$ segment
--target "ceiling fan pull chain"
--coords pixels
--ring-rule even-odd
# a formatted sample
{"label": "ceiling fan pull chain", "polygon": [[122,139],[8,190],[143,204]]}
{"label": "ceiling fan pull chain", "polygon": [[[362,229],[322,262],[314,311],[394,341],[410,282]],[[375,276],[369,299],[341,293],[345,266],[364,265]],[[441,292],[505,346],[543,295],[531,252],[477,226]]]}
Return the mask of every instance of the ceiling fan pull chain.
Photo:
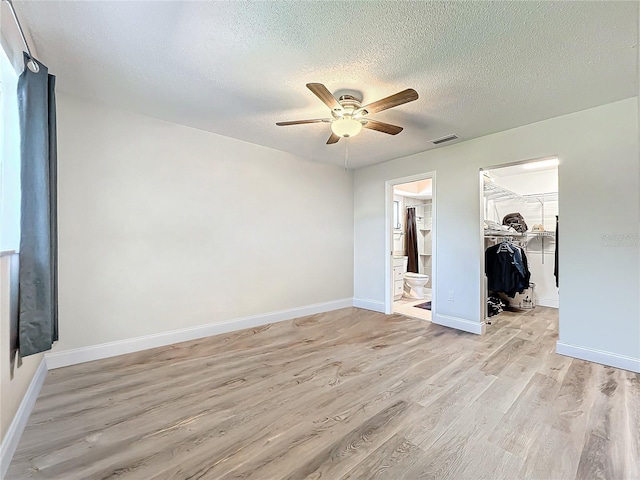
{"label": "ceiling fan pull chain", "polygon": [[348,161],[349,143],[349,137],[346,137],[345,140],[345,161],[344,165],[345,171],[348,169]]}

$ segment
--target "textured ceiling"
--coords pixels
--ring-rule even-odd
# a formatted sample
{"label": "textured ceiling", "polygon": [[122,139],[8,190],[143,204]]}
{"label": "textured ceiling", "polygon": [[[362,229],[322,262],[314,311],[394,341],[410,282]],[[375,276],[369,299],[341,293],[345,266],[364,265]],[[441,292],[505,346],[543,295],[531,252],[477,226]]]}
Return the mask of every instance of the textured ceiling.
{"label": "textured ceiling", "polygon": [[13,1],[31,34],[42,61],[58,76],[58,89],[114,106],[293,153],[315,160],[343,164],[345,152],[344,140],[335,145],[324,145],[330,133],[328,124],[276,127],[276,121],[326,117],[329,111],[304,85],[309,82],[322,82],[332,91],[357,90],[367,103],[411,87],[421,95],[418,101],[376,114],[372,118],[406,127],[397,137],[366,130],[349,142],[350,166],[355,168],[434,148],[428,141],[455,132],[464,140],[637,95],[638,2],[390,2],[217,2]]}

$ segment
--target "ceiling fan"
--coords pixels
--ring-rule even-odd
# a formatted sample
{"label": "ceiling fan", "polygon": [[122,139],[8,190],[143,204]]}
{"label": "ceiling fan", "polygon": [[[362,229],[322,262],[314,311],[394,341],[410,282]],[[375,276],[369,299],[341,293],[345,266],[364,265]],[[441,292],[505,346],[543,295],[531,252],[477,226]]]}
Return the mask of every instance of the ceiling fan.
{"label": "ceiling fan", "polygon": [[281,126],[316,123],[330,123],[332,132],[326,144],[336,144],[342,137],[347,138],[357,135],[363,127],[392,135],[396,135],[402,131],[402,127],[366,118],[368,115],[392,108],[419,99],[416,91],[412,89],[407,89],[393,95],[363,106],[358,99],[351,95],[342,95],[337,100],[324,85],[319,83],[309,83],[305,85],[322,101],[331,109],[332,118],[313,119],[283,122],[277,122],[276,125]]}

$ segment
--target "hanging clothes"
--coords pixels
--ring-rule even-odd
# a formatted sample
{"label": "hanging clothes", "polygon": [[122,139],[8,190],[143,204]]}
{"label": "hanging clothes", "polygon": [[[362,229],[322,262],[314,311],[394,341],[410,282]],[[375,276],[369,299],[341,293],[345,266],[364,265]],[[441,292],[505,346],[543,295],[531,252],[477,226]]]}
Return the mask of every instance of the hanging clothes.
{"label": "hanging clothes", "polygon": [[417,230],[415,211],[415,207],[407,208],[406,223],[406,233],[405,237],[406,241],[406,252],[408,257],[407,272],[419,273],[418,262]]}
{"label": "hanging clothes", "polygon": [[506,241],[490,247],[485,250],[485,273],[487,277],[489,290],[495,292],[502,292],[513,298],[516,293],[522,293],[529,285],[531,274],[528,267],[528,261],[525,253],[523,249],[512,243]]}

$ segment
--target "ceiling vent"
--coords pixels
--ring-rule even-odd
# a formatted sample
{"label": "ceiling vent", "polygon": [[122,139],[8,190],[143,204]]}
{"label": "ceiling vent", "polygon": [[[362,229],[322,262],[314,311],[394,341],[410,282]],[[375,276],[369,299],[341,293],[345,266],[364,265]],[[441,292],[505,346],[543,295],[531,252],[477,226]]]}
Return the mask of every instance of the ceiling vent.
{"label": "ceiling vent", "polygon": [[455,140],[459,138],[456,134],[451,134],[446,136],[445,136],[431,141],[432,144],[438,145],[447,142]]}

